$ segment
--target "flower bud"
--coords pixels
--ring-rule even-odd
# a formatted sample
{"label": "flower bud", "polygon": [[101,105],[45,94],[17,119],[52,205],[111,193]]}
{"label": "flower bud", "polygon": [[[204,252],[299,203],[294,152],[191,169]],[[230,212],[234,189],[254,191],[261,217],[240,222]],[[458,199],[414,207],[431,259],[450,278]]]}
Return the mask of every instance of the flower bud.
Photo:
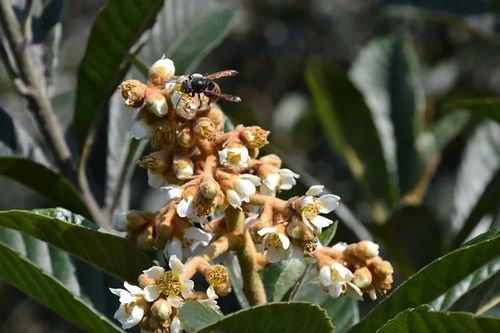
{"label": "flower bud", "polygon": [[215,137],[217,131],[216,130],[214,123],[208,118],[204,117],[196,120],[194,127],[194,130],[195,134],[204,139],[211,140]]}
{"label": "flower bud", "polygon": [[191,159],[188,157],[184,155],[176,155],[174,158],[173,162],[172,169],[177,179],[186,179],[193,176],[194,172],[194,165]]}
{"label": "flower bud", "polygon": [[269,164],[279,169],[280,168],[281,168],[282,161],[281,160],[277,155],[273,154],[269,154],[269,155],[262,156],[259,160],[262,164],[263,163]]}
{"label": "flower bud", "polygon": [[208,179],[203,181],[200,185],[200,192],[203,197],[208,200],[212,200],[221,193],[220,184],[213,179]]}
{"label": "flower bud", "polygon": [[161,298],[156,300],[153,304],[151,308],[151,311],[152,315],[163,321],[169,319],[171,314],[172,314],[172,308],[170,304],[164,299]]}
{"label": "flower bud", "polygon": [[248,150],[250,158],[254,158],[258,157],[259,153],[260,153],[260,149],[258,148],[249,148]]}
{"label": "flower bud", "polygon": [[195,142],[195,138],[191,129],[191,128],[186,126],[179,131],[176,138],[179,145],[184,148],[189,148],[193,146]]}
{"label": "flower bud", "polygon": [[151,137],[150,142],[153,149],[160,149],[164,147],[169,146],[174,142],[175,136],[175,130],[171,124],[167,119],[161,119],[155,123],[153,128]]}
{"label": "flower bud", "polygon": [[222,111],[217,107],[212,107],[209,111],[205,116],[206,117],[210,119],[213,123],[217,131],[222,131],[224,128],[224,115]]}
{"label": "flower bud", "polygon": [[172,78],[175,72],[175,66],[172,60],[166,58],[162,58],[154,63],[150,68],[149,73],[149,81],[156,86],[162,85]]}
{"label": "flower bud", "polygon": [[379,245],[373,242],[365,240],[358,243],[359,245],[359,251],[358,249],[359,254],[365,258],[371,258],[379,255]]}
{"label": "flower bud", "polygon": [[160,93],[151,93],[153,94],[149,94],[146,98],[146,106],[149,112],[153,113],[154,115],[158,117],[162,117],[168,113],[168,107],[167,102],[164,96]]}
{"label": "flower bud", "polygon": [[168,163],[165,159],[165,152],[161,151],[157,151],[149,154],[143,157],[138,163],[139,167],[149,170],[156,174],[162,174],[166,171],[168,167]]}
{"label": "flower bud", "polygon": [[207,281],[214,289],[217,295],[221,296],[225,296],[231,292],[231,286],[228,269],[222,265],[214,265],[205,271],[205,276]]}
{"label": "flower bud", "polygon": [[125,104],[129,107],[137,108],[141,106],[144,102],[147,87],[141,82],[137,80],[127,80],[122,83],[119,87],[122,95],[125,100]]}
{"label": "flower bud", "polygon": [[248,127],[243,130],[240,134],[240,138],[248,148],[255,148],[260,149],[268,143],[267,138],[270,132],[264,130],[258,126],[251,126],[253,127]]}
{"label": "flower bud", "polygon": [[374,266],[374,273],[379,276],[383,277],[392,275],[394,271],[392,266],[390,263],[390,262],[383,260],[384,261],[377,262]]}
{"label": "flower bud", "polygon": [[358,269],[354,272],[354,277],[352,281],[355,285],[362,289],[370,286],[372,282],[372,275],[368,268],[367,267],[363,267]]}
{"label": "flower bud", "polygon": [[153,229],[153,227],[154,226],[150,225],[145,228],[143,232],[140,233],[137,237],[137,244],[140,248],[144,250],[148,250],[152,248],[154,244]]}

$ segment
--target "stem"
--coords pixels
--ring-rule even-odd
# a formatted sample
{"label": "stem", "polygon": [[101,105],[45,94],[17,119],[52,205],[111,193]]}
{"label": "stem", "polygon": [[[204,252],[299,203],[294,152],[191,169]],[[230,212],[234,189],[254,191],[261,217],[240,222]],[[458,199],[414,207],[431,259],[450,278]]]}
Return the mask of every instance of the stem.
{"label": "stem", "polygon": [[266,297],[263,284],[258,271],[258,264],[256,258],[257,253],[253,242],[249,232],[244,230],[244,221],[245,217],[243,212],[230,206],[226,209],[225,216],[228,230],[244,232],[244,238],[241,247],[236,250],[237,257],[240,265],[242,274],[244,287],[243,286],[244,292],[248,300],[251,305],[263,304],[266,303]]}

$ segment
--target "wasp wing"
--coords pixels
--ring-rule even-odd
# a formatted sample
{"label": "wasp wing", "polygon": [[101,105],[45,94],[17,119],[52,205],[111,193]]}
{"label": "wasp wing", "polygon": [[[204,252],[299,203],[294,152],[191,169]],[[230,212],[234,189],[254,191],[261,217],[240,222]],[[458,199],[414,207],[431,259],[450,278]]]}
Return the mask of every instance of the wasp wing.
{"label": "wasp wing", "polygon": [[206,96],[210,97],[214,97],[225,100],[233,102],[240,102],[241,100],[241,98],[237,96],[223,93],[220,93],[212,91],[204,90],[203,92]]}
{"label": "wasp wing", "polygon": [[225,71],[221,71],[210,74],[204,77],[205,79],[212,80],[224,77],[229,77],[234,76],[238,74],[238,72],[234,70],[223,70]]}

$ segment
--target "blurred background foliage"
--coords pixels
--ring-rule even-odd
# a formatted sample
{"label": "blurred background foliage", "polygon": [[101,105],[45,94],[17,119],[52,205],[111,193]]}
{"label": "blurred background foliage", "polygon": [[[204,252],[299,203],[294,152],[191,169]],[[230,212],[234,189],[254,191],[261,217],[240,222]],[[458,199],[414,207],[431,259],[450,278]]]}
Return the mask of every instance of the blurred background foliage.
{"label": "blurred background foliage", "polygon": [[[311,184],[324,184],[329,191],[342,197],[343,205],[336,211],[340,222],[335,240],[372,239],[382,244],[382,254],[395,264],[398,284],[438,257],[456,248],[465,241],[499,224],[500,172],[500,85],[500,2],[495,0],[441,1],[274,0],[178,1],[167,1],[152,30],[144,35],[131,51],[131,67],[108,69],[118,70],[128,78],[141,78],[144,67],[164,54],[175,59],[179,73],[210,72],[225,69],[239,70],[239,77],[221,83],[222,90],[241,96],[243,103],[220,105],[233,123],[254,124],[271,130],[270,144],[265,152],[280,154],[288,167],[301,175],[301,183],[292,194],[301,194]],[[34,52],[43,52],[45,78],[54,107],[72,150],[86,149],[79,138],[87,134],[74,125],[73,110],[78,73],[91,27],[104,1],[44,1],[33,23]],[[136,160],[143,147],[125,138],[133,111],[125,109],[116,92],[103,109],[98,96],[85,95],[83,103],[96,106],[96,116],[103,119],[96,131],[96,142],[87,169],[91,187],[99,205],[109,207],[109,215],[116,209],[158,209],[164,203],[161,195],[147,187],[145,172],[123,162]],[[5,67],[0,67],[0,130],[17,153],[45,165],[51,164],[42,152],[48,148],[16,91]],[[0,281],[0,332],[62,332],[76,330],[51,312]],[[491,300],[498,299],[498,269],[497,265],[477,283],[468,285],[474,292],[459,296],[445,308],[476,312]],[[55,206],[52,202],[7,177],[1,177],[0,209],[29,209]],[[336,325],[346,329],[358,320],[356,311]],[[340,314],[353,304],[334,303],[328,310]],[[112,35],[125,28],[110,22],[102,31]],[[106,53],[113,54],[113,45],[95,45],[102,50],[102,63],[106,63]],[[373,304],[360,302],[359,311],[362,316]],[[13,1],[21,18],[24,1]],[[485,314],[498,315],[498,307],[490,306]],[[224,310],[230,310],[237,303],[229,300]],[[76,123],[91,121],[81,114]],[[131,186],[116,186],[130,179]]]}

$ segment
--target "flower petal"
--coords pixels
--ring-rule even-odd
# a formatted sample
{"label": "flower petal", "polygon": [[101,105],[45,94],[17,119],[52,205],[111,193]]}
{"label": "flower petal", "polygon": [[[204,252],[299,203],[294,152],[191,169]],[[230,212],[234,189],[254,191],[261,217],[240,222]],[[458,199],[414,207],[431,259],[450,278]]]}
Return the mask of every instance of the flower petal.
{"label": "flower petal", "polygon": [[275,190],[279,183],[281,178],[279,174],[277,173],[268,173],[263,179],[262,183],[270,189],[273,190]]}
{"label": "flower petal", "polygon": [[176,211],[178,216],[181,217],[185,217],[189,216],[193,214],[192,197],[188,197],[190,198],[185,198],[180,201],[177,205]]}
{"label": "flower petal", "polygon": [[243,174],[239,176],[241,177],[239,178],[252,182],[253,185],[258,186],[261,184],[261,181],[259,177],[255,175],[249,174]]}
{"label": "flower petal", "polygon": [[279,237],[283,247],[283,249],[287,250],[288,249],[290,245],[290,241],[288,237],[282,233],[278,233],[278,237]]}
{"label": "flower petal", "polygon": [[125,281],[124,283],[125,289],[129,291],[131,295],[141,295],[143,294],[143,290],[139,287],[134,285],[132,285]]}
{"label": "flower petal", "polygon": [[113,317],[113,318],[118,320],[120,323],[124,323],[128,319],[129,315],[126,313],[124,304],[121,304],[115,313]]}
{"label": "flower petal", "polygon": [[147,173],[148,175],[148,185],[153,188],[157,189],[158,188],[164,184],[165,180],[163,176],[152,172],[152,171],[148,169]]}
{"label": "flower petal", "polygon": [[324,188],[324,185],[314,185],[310,187],[306,193],[307,196],[316,196],[322,193]]}
{"label": "flower petal", "polygon": [[182,328],[181,322],[178,317],[174,317],[170,325],[170,332],[173,333],[180,333]]}
{"label": "flower petal", "polygon": [[174,274],[178,275],[182,274],[184,270],[184,266],[182,262],[180,261],[176,255],[171,255],[169,261],[169,266],[174,273]]}
{"label": "flower petal", "polygon": [[183,255],[182,248],[182,241],[175,237],[173,238],[167,242],[164,253],[166,258],[170,258],[173,255],[177,257],[178,258],[183,258],[182,253]]}
{"label": "flower petal", "polygon": [[263,236],[267,234],[276,232],[278,230],[274,227],[266,227],[264,228],[263,228],[258,231],[257,232],[258,235],[262,237]]}
{"label": "flower petal", "polygon": [[340,199],[341,198],[337,196],[332,194],[326,194],[328,195],[324,195],[319,198],[320,207],[319,212],[325,214],[330,212],[337,208],[339,204]]}
{"label": "flower petal", "polygon": [[283,260],[287,259],[287,252],[285,249],[281,248],[276,248],[270,247],[266,252],[266,256],[267,260],[271,263],[275,263],[280,261]]}
{"label": "flower petal", "polygon": [[332,284],[331,277],[331,271],[329,266],[323,266],[320,270],[319,274],[319,278],[320,282],[323,286],[328,286]]}
{"label": "flower petal", "polygon": [[193,227],[192,227],[185,229],[184,236],[184,237],[192,240],[196,240],[201,242],[208,243],[212,239],[212,235],[199,228]]}
{"label": "flower petal", "polygon": [[162,187],[161,186],[160,190],[166,192],[166,203],[168,203],[171,201],[182,197],[182,191],[183,193],[182,187],[175,185],[170,185]]}
{"label": "flower petal", "polygon": [[179,308],[183,305],[183,301],[181,297],[177,296],[171,296],[167,299],[168,301],[172,307]]}
{"label": "flower petal", "polygon": [[193,291],[194,286],[194,282],[192,280],[186,279],[185,281],[184,279],[181,285],[181,294],[183,298],[187,298]]}
{"label": "flower petal", "polygon": [[249,180],[243,179],[238,179],[235,183],[235,190],[242,195],[246,197],[256,192],[256,188],[254,184]]}
{"label": "flower petal", "polygon": [[319,215],[316,215],[311,221],[312,224],[318,228],[322,229],[332,224],[333,222],[332,220]]}
{"label": "flower petal", "polygon": [[333,285],[333,284],[328,287],[328,291],[329,295],[333,298],[338,298],[342,293],[343,288],[343,284],[337,284]]}
{"label": "flower petal", "polygon": [[149,302],[153,302],[158,298],[160,294],[160,290],[158,286],[155,283],[154,285],[150,285],[145,287],[144,290],[144,296],[145,300]]}
{"label": "flower petal", "polygon": [[240,197],[236,191],[232,190],[227,190],[226,192],[226,196],[229,203],[232,207],[236,208],[240,208],[241,206],[242,201],[241,201]]}
{"label": "flower petal", "polygon": [[143,273],[147,274],[148,277],[155,280],[155,281],[159,279],[161,275],[165,272],[165,269],[163,267],[157,266],[153,266],[147,270],[144,270]]}
{"label": "flower petal", "polygon": [[122,324],[123,329],[128,329],[138,324],[142,319],[144,315],[144,311],[142,308],[138,306],[134,306],[132,310],[132,312],[126,322]]}

